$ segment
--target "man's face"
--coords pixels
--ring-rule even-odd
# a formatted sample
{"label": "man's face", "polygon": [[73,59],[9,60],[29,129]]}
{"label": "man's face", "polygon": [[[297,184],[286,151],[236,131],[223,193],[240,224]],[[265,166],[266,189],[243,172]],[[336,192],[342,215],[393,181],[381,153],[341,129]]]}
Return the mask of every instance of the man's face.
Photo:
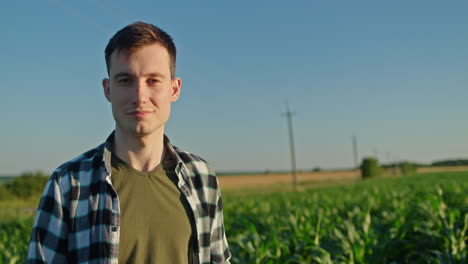
{"label": "man's face", "polygon": [[137,136],[143,136],[150,135],[156,132],[163,132],[165,124],[170,117],[171,103],[176,101],[179,97],[181,85],[181,80],[177,78],[172,79],[170,69],[170,58],[166,48],[158,44],[152,44],[143,47],[130,55],[125,51],[118,52],[116,51],[111,55],[110,66],[109,79],[104,79],[103,84],[104,92],[107,99],[111,104],[114,118],[116,122],[116,129],[126,134]]}

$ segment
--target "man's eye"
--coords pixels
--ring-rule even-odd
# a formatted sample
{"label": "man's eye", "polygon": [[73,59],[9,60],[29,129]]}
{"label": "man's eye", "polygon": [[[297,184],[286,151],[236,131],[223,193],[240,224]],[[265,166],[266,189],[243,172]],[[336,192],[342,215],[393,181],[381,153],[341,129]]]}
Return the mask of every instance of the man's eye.
{"label": "man's eye", "polygon": [[121,78],[123,79],[119,79],[118,82],[118,83],[122,84],[126,84],[129,83],[130,79],[129,81],[129,78]]}
{"label": "man's eye", "polygon": [[150,79],[147,81],[149,85],[154,85],[158,83],[159,81],[156,79]]}

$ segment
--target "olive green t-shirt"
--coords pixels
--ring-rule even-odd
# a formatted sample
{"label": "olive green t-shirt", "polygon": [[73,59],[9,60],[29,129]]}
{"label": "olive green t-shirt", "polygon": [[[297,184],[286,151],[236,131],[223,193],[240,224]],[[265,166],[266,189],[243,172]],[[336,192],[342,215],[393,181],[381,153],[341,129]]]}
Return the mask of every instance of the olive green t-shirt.
{"label": "olive green t-shirt", "polygon": [[121,220],[119,250],[119,263],[192,263],[192,239],[193,233],[192,222],[193,217],[188,203],[177,187],[177,177],[174,171],[174,160],[167,159],[149,173],[138,171],[119,158],[113,153],[111,158],[112,170],[112,183],[119,197],[121,213]]}

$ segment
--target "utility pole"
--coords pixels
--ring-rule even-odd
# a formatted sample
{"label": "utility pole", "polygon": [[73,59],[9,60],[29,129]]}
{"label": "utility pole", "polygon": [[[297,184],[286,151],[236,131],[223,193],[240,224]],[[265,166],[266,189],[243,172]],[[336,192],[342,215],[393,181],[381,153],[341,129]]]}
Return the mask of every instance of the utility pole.
{"label": "utility pole", "polygon": [[353,152],[354,162],[354,167],[357,168],[358,166],[358,157],[357,142],[356,137],[354,134],[352,137]]}
{"label": "utility pole", "polygon": [[290,111],[288,104],[286,102],[286,113],[282,115],[287,117],[289,136],[290,149],[291,157],[291,161],[292,171],[293,183],[292,181],[294,191],[297,191],[297,183],[296,166],[296,162],[294,144],[293,132],[292,119],[292,115],[294,115],[295,114]]}

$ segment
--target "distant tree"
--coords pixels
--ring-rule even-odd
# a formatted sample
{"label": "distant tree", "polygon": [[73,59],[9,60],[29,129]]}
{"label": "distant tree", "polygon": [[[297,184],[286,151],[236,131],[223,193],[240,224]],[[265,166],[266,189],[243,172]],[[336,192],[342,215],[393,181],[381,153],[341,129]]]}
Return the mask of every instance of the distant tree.
{"label": "distant tree", "polygon": [[408,175],[415,174],[417,172],[417,168],[413,163],[407,162],[402,162],[398,164],[400,165],[399,166],[400,170],[403,175]]}
{"label": "distant tree", "polygon": [[19,177],[15,178],[12,182],[7,184],[7,188],[15,197],[23,199],[28,198],[32,196],[41,194],[46,184],[49,177],[40,171],[35,172],[29,172],[21,174]]}
{"label": "distant tree", "polygon": [[321,170],[321,168],[319,167],[314,167],[312,171],[315,172],[320,172]]}
{"label": "distant tree", "polygon": [[365,157],[367,158],[364,158],[360,167],[361,171],[361,175],[363,179],[365,179],[380,176],[383,172],[382,168],[378,165],[378,160],[375,158],[369,157]]}

